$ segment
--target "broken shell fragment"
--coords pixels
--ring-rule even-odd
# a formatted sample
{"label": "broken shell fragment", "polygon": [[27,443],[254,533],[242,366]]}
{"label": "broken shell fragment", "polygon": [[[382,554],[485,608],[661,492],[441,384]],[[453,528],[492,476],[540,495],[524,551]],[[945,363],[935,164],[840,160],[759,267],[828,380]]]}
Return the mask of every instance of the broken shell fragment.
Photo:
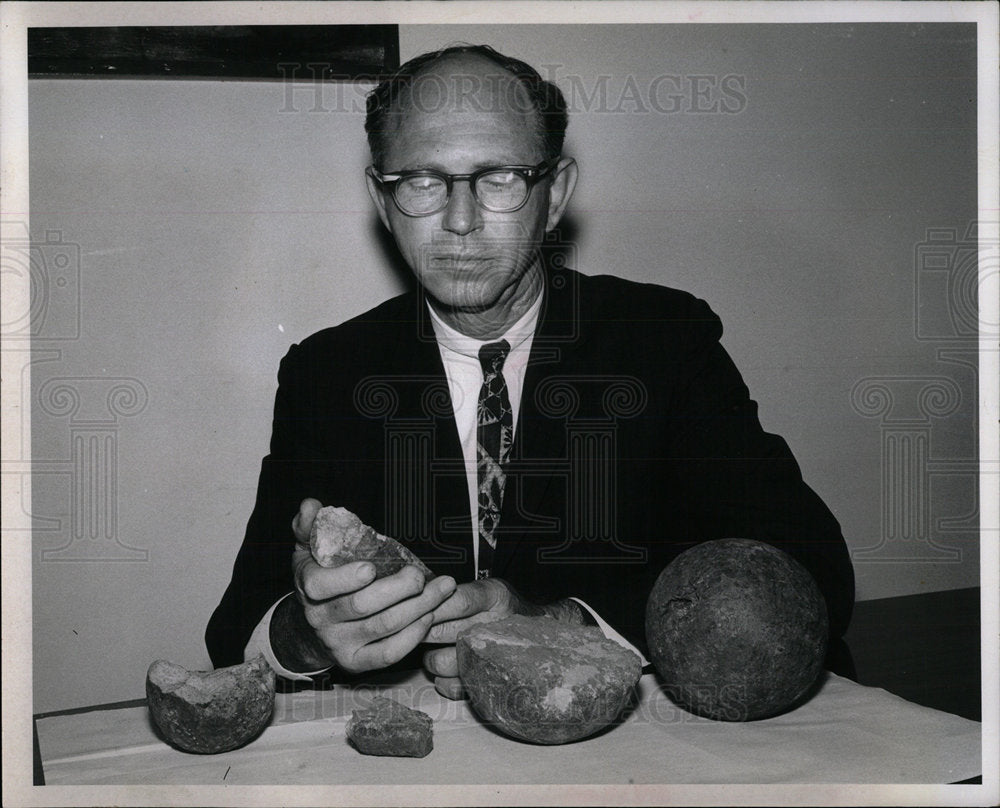
{"label": "broken shell fragment", "polygon": [[261,655],[252,660],[241,664],[212,671],[190,671],[166,660],[156,660],[148,670],[146,680],[147,705],[154,722],[168,741],[179,749],[196,753],[219,753],[239,747],[257,736],[270,720],[275,700],[275,673]]}

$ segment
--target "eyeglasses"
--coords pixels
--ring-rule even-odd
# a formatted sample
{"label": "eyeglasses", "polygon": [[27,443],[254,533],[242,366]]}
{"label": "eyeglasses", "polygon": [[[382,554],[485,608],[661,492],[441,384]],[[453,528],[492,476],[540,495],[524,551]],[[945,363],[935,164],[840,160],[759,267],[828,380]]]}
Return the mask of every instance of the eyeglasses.
{"label": "eyeglasses", "polygon": [[515,212],[526,204],[531,190],[536,183],[551,172],[558,162],[558,157],[533,166],[511,165],[486,167],[470,174],[451,174],[428,169],[383,173],[371,166],[366,170],[370,177],[391,190],[394,202],[401,212],[412,217],[428,216],[443,210],[448,204],[455,181],[468,181],[474,198],[481,207],[491,212],[506,213]]}

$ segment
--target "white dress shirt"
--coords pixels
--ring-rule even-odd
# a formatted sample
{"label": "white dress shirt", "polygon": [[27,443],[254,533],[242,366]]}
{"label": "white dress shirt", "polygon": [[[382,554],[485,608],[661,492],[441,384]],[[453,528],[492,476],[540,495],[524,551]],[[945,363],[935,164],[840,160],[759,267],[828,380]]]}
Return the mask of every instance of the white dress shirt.
{"label": "white dress shirt", "polygon": [[542,300],[541,294],[527,312],[500,337],[483,341],[466,336],[446,324],[429,304],[432,324],[446,374],[466,471],[472,524],[474,569],[479,569],[478,482],[477,457],[477,418],[478,400],[483,382],[483,373],[478,354],[482,346],[505,339],[511,347],[502,369],[511,406],[515,437],[517,427],[524,379]]}
{"label": "white dress shirt", "polygon": [[[478,397],[484,379],[478,352],[483,345],[505,339],[511,347],[502,369],[511,405],[515,436],[526,369],[542,303],[541,293],[524,315],[501,336],[485,341],[466,336],[445,323],[428,303],[428,308],[447,379],[466,470],[470,510],[472,517],[472,543],[474,558],[474,569],[478,569],[479,538],[478,517],[477,420]],[[305,680],[322,671],[305,674],[289,671],[279,664],[269,642],[270,619],[280,599],[268,611],[253,632],[244,652],[244,659],[248,660],[261,653],[278,674],[288,679]],[[643,665],[649,664],[643,655],[582,601],[572,598],[591,614],[604,634],[639,655]]]}

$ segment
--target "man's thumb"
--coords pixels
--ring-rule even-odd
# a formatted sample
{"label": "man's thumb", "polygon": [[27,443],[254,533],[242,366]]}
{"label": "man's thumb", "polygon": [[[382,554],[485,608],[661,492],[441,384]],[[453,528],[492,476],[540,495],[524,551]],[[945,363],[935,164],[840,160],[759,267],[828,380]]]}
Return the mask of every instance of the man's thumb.
{"label": "man's thumb", "polygon": [[299,510],[292,522],[292,529],[297,541],[303,543],[308,543],[313,523],[318,512],[322,507],[322,502],[313,498],[307,498],[301,501]]}

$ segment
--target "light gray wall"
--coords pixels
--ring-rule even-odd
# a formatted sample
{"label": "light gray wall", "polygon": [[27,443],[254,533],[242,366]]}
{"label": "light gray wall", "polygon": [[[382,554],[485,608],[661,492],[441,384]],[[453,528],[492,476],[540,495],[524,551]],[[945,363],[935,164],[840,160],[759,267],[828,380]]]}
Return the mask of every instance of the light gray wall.
{"label": "light gray wall", "polygon": [[[582,165],[570,225],[578,269],[676,285],[706,298],[727,324],[724,343],[743,372],[767,429],[786,436],[809,481],[836,513],[853,548],[861,600],[978,584],[974,483],[975,352],[947,320],[949,298],[969,303],[967,284],[945,270],[917,273],[927,228],[963,228],[976,217],[974,34],[954,27],[912,26],[650,27],[403,27],[401,58],[456,40],[486,42],[547,69],[569,94],[573,110],[567,149]],[[251,508],[260,458],[266,453],[277,364],[291,342],[369,308],[402,288],[403,282],[374,220],[364,188],[363,86],[314,87],[238,81],[32,80],[30,90],[32,232],[47,267],[46,317],[33,354],[34,665],[36,711],[140,697],[148,662],[162,656],[192,667],[209,665],[201,636],[224,587]],[[737,113],[658,112],[649,108],[649,85],[662,75],[734,78],[745,99]],[[906,468],[882,460],[883,445],[917,447]],[[892,504],[922,518],[908,533],[882,514]],[[922,303],[923,326],[914,313],[917,276],[938,289]],[[662,79],[657,100],[664,108],[673,83]],[[865,379],[875,380],[852,405],[852,389]],[[607,75],[607,100],[589,97]]]}

